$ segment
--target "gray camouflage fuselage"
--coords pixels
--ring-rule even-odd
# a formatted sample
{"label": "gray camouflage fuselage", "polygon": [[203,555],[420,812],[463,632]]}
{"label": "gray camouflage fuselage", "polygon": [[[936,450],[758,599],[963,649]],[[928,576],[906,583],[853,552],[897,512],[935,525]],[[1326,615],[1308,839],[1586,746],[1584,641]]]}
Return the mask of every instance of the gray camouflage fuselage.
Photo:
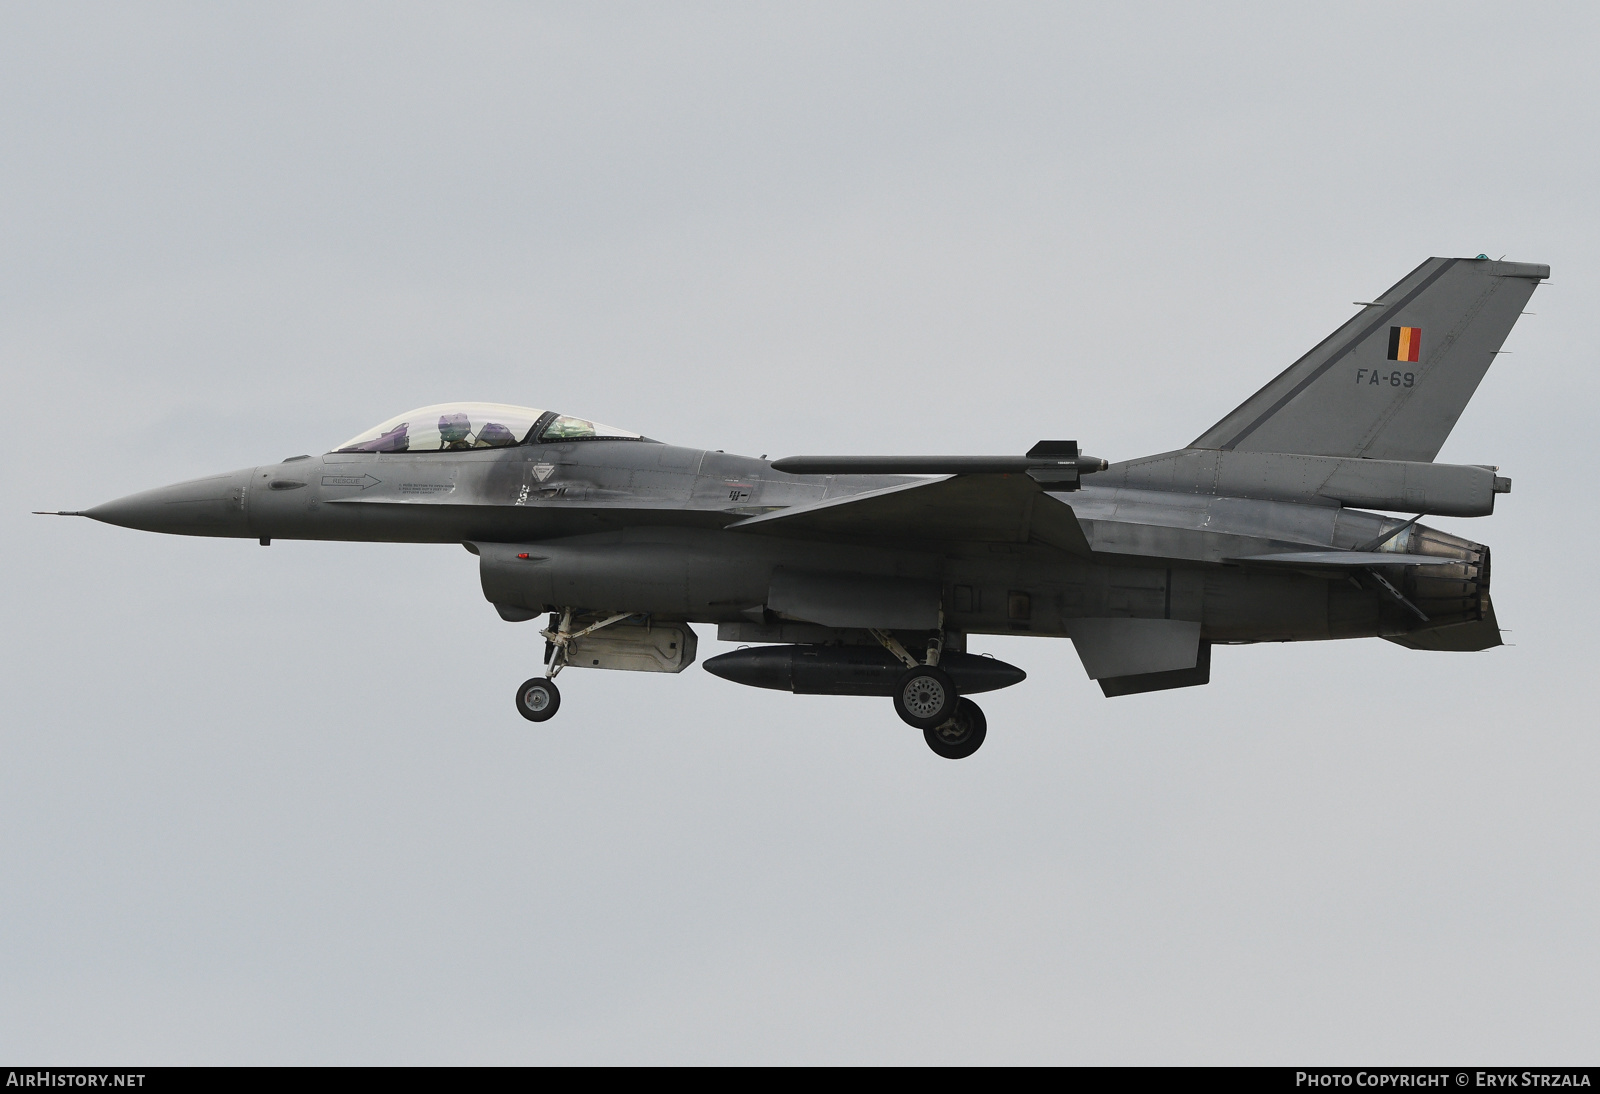
{"label": "gray camouflage fuselage", "polygon": [[[756,459],[644,441],[584,441],[457,453],[338,453],[304,457],[137,494],[89,511],[98,520],[147,530],[234,538],[469,543],[480,555],[486,592],[496,604],[527,616],[572,603],[596,611],[633,611],[660,619],[723,625],[730,640],[806,640],[809,630],[766,610],[774,570],[905,579],[939,585],[946,625],[954,632],[1066,636],[1072,618],[1124,617],[1194,621],[1212,642],[1289,641],[1407,634],[1420,621],[1396,600],[1338,577],[1266,570],[1223,561],[1314,548],[1353,550],[1403,522],[1319,499],[1267,499],[1096,484],[1053,497],[1072,506],[1093,551],[1081,557],[1017,530],[983,529],[968,540],[957,528],[939,542],[896,543],[876,534],[868,542],[818,541],[729,527],[749,517],[914,482],[905,476],[787,475]],[[1476,586],[1487,587],[1484,547],[1418,527],[1405,546],[1462,558],[1455,599],[1476,600]],[[507,560],[529,544],[563,554],[548,584],[521,577]],[[1138,464],[1115,465],[1090,481],[1117,483],[1138,478]]]}

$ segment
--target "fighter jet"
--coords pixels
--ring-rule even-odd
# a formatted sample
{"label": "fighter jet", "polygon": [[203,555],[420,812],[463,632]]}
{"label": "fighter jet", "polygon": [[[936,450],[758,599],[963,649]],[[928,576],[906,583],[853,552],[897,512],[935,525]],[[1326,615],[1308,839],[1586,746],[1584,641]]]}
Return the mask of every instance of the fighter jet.
{"label": "fighter jet", "polygon": [[1188,446],[1110,465],[1067,440],[1043,440],[1015,456],[798,455],[772,461],[680,446],[554,411],[480,402],[427,406],[387,420],[320,455],[306,455],[135,494],[73,515],[140,530],[211,537],[460,543],[477,558],[483,594],[508,623],[544,619],[542,671],[516,688],[516,710],[535,723],[552,718],[562,701],[555,680],[566,667],[678,673],[696,660],[698,622],[740,648],[705,661],[706,670],[735,683],[787,692],[884,697],[939,757],[967,758],[985,741],[987,720],[970,696],[1022,682],[1024,670],[967,649],[972,635],[1065,636],[1108,698],[1209,684],[1215,645],[1375,637],[1415,650],[1483,651],[1501,643],[1490,595],[1489,547],[1418,523],[1423,516],[1486,517],[1511,484],[1492,466],[1432,462],[1549,266],[1477,258],[1426,260]]}

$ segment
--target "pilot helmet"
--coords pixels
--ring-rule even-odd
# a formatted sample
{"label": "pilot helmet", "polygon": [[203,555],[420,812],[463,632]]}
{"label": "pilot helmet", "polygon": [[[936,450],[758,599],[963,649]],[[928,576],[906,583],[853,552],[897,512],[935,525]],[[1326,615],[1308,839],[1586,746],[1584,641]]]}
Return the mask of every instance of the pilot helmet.
{"label": "pilot helmet", "polygon": [[470,431],[470,422],[467,414],[460,412],[455,412],[441,415],[438,422],[438,429],[444,444],[449,445],[465,441]]}

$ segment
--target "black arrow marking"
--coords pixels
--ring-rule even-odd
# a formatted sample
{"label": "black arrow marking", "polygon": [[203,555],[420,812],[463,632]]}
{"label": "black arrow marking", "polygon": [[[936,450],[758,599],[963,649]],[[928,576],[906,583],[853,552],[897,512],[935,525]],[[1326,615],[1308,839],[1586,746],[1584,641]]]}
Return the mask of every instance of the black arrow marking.
{"label": "black arrow marking", "polygon": [[382,481],[368,474],[363,474],[362,476],[338,475],[323,475],[322,480],[322,486],[349,487],[357,487],[364,491],[372,486],[377,485]]}

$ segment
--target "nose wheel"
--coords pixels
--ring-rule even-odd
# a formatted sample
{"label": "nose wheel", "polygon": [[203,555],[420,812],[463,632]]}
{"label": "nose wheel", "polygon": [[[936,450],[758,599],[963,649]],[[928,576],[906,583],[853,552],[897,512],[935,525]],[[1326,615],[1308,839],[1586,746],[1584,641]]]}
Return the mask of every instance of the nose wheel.
{"label": "nose wheel", "polygon": [[525,681],[518,689],[516,699],[517,710],[524,718],[534,722],[541,722],[549,719],[555,715],[560,706],[560,693],[553,681],[545,677],[536,677]]}
{"label": "nose wheel", "polygon": [[924,729],[925,740],[932,751],[943,758],[958,759],[969,757],[980,748],[986,737],[986,719],[980,707],[969,699],[962,698],[957,703],[953,716],[940,726]]}

